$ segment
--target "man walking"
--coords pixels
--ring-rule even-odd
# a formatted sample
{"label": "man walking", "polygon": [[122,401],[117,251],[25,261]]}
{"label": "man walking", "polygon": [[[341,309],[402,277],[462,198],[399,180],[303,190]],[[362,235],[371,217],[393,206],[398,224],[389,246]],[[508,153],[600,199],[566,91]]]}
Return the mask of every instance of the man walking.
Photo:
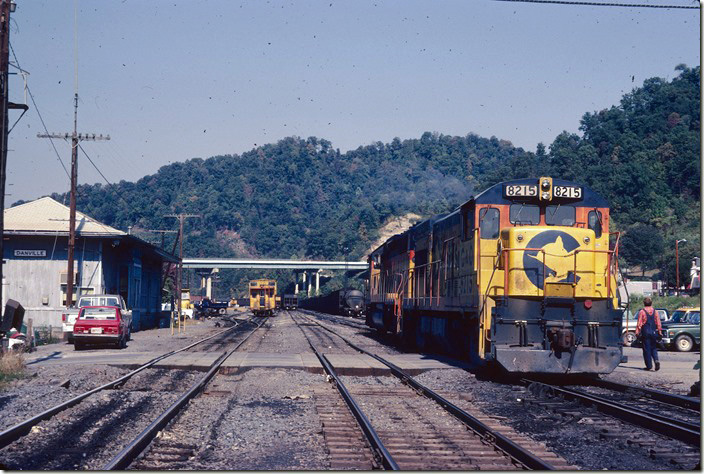
{"label": "man walking", "polygon": [[658,314],[652,306],[652,301],[650,297],[644,298],[644,308],[639,311],[638,316],[638,320],[636,330],[636,337],[642,334],[642,347],[644,360],[646,365],[645,370],[652,370],[652,362],[654,362],[656,372],[661,367],[658,359],[657,346],[657,340],[661,333],[662,329],[660,319]]}

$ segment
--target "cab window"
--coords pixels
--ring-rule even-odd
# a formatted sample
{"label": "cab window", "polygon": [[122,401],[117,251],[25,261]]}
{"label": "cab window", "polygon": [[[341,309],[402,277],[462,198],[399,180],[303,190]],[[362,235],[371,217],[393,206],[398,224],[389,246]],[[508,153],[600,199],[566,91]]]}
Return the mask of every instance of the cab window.
{"label": "cab window", "polygon": [[574,226],[576,219],[576,209],[572,206],[557,205],[555,206],[547,206],[546,211],[546,225],[567,226]]}
{"label": "cab window", "polygon": [[480,237],[483,239],[496,239],[499,235],[499,220],[500,214],[498,209],[494,208],[484,208],[480,210]]}
{"label": "cab window", "polygon": [[511,204],[509,211],[509,220],[512,224],[527,225],[540,225],[540,208],[535,205],[515,204]]}
{"label": "cab window", "polygon": [[474,209],[473,207],[470,209],[465,209],[462,214],[463,226],[463,240],[465,241],[473,237],[474,223]]}
{"label": "cab window", "polygon": [[700,312],[696,311],[692,311],[687,314],[684,322],[686,322],[692,324],[699,324],[700,316]]}
{"label": "cab window", "polygon": [[597,238],[601,237],[602,233],[602,216],[601,212],[597,211],[590,211],[588,214],[588,228],[595,232],[595,237]]}

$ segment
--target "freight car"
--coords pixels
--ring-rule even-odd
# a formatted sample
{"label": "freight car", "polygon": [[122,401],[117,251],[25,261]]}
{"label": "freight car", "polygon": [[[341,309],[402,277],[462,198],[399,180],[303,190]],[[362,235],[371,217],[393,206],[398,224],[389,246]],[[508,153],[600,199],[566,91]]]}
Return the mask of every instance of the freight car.
{"label": "freight car", "polygon": [[366,320],[368,326],[399,336],[404,343],[423,351],[438,351],[460,355],[480,363],[497,364],[510,372],[547,373],[611,373],[622,360],[622,348],[620,334],[622,314],[618,304],[616,277],[619,233],[609,233],[609,206],[605,199],[586,186],[548,177],[522,179],[500,183],[471,198],[452,212],[427,219],[392,237],[369,255],[370,272]]}
{"label": "freight car", "polygon": [[289,310],[296,310],[298,307],[298,296],[295,294],[285,294],[283,295],[282,304],[284,309]]}
{"label": "freight car", "polygon": [[324,296],[315,297],[306,299],[301,302],[301,307],[331,314],[337,314],[347,316],[361,316],[364,312],[365,307],[364,294],[358,290],[349,288],[345,289],[336,290]]}
{"label": "freight car", "polygon": [[249,281],[250,308],[255,316],[273,316],[275,307],[276,289],[277,284],[275,280],[260,279]]}
{"label": "freight car", "polygon": [[339,314],[354,317],[360,317],[363,315],[365,307],[365,302],[364,293],[355,289],[349,289],[345,290],[340,290],[338,297],[338,310]]}

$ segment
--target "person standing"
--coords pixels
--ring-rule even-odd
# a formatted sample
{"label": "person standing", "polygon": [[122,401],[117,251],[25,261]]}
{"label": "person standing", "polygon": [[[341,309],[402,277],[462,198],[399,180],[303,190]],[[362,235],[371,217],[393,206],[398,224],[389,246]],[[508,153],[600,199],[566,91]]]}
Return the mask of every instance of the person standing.
{"label": "person standing", "polygon": [[644,308],[639,311],[638,316],[638,320],[636,330],[636,337],[641,336],[643,355],[645,363],[645,370],[652,370],[653,362],[656,371],[660,369],[660,364],[658,359],[657,346],[657,340],[661,333],[662,329],[660,319],[658,314],[652,306],[652,300],[649,296],[644,299]]}

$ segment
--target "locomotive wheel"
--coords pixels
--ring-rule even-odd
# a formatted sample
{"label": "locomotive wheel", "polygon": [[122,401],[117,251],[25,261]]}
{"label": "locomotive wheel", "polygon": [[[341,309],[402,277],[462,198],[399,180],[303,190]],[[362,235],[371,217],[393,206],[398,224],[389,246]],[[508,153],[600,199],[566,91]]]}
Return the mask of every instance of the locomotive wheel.
{"label": "locomotive wheel", "polygon": [[692,350],[693,346],[693,341],[691,337],[687,335],[681,335],[676,338],[675,343],[676,350],[680,352],[688,352]]}

